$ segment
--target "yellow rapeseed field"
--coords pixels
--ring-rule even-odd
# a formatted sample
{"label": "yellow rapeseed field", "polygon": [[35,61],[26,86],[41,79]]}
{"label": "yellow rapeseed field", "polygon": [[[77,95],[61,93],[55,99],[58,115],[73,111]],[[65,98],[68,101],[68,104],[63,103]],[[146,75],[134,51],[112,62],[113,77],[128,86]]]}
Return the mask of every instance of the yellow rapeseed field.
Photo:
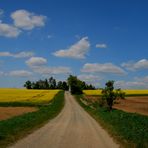
{"label": "yellow rapeseed field", "polygon": [[30,103],[36,103],[34,104],[43,103],[47,103],[54,98],[54,96],[61,90],[34,90],[18,89],[0,89],[0,102],[8,102],[12,103],[13,102]]}
{"label": "yellow rapeseed field", "polygon": [[[148,90],[123,90],[126,94],[127,95],[148,95]],[[83,90],[84,94],[89,95],[101,95],[101,91],[103,90],[84,90],[84,92]]]}
{"label": "yellow rapeseed field", "polygon": [[83,90],[83,93],[87,95],[101,95],[102,90]]}

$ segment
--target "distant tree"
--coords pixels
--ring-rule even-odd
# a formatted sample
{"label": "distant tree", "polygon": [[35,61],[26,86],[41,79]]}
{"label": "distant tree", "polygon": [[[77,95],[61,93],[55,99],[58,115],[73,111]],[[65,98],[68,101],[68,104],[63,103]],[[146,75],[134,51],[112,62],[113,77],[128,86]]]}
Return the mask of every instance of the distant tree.
{"label": "distant tree", "polygon": [[49,89],[49,84],[47,79],[46,78],[44,82],[45,88],[45,89]]}
{"label": "distant tree", "polygon": [[49,80],[49,88],[52,89],[56,89],[56,80],[52,77],[50,77]]}
{"label": "distant tree", "polygon": [[69,89],[68,85],[64,80],[62,83],[62,89],[64,90],[68,90]]}
{"label": "distant tree", "polygon": [[121,91],[121,89],[114,90],[114,81],[109,81],[105,84],[106,86],[102,91],[102,100],[105,100],[107,105],[109,109],[110,112],[112,109],[112,108],[114,101],[115,100],[120,98],[123,99],[125,98],[125,93]]}
{"label": "distant tree", "polygon": [[32,89],[32,85],[31,80],[30,82],[29,80],[25,82],[24,87],[26,87],[28,89]]}
{"label": "distant tree", "polygon": [[75,76],[70,75],[68,78],[68,84],[70,88],[71,93],[74,94],[82,94],[82,88],[83,90],[82,85],[83,87],[82,83],[83,85],[82,81],[81,81]]}
{"label": "distant tree", "polygon": [[83,89],[95,89],[95,87],[90,84],[91,85],[88,85],[83,81],[80,80],[75,76],[70,75],[68,79],[68,82],[64,81],[59,81],[57,84],[56,80],[57,79],[55,79],[52,77],[51,77],[47,80],[48,79],[42,80],[40,78],[40,80],[33,82],[29,81],[29,80],[25,82],[24,87],[26,87],[28,89],[57,89],[68,90],[70,85],[71,89],[72,87],[72,93],[74,93],[81,94]]}
{"label": "distant tree", "polygon": [[36,82],[32,82],[32,89],[38,89],[36,85]]}
{"label": "distant tree", "polygon": [[91,84],[87,86],[87,89],[91,90],[95,90],[96,89],[95,86],[94,86]]}
{"label": "distant tree", "polygon": [[60,89],[64,89],[62,87],[63,83],[64,82],[60,81],[57,83],[57,88]]}

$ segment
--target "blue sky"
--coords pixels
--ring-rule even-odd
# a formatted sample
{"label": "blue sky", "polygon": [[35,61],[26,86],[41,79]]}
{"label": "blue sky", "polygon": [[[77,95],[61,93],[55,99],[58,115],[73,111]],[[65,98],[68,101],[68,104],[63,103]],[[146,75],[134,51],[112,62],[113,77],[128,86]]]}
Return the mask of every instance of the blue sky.
{"label": "blue sky", "polygon": [[20,0],[2,0],[0,7],[0,87],[22,87],[24,82],[29,79],[29,80],[34,81],[40,79],[48,78],[52,76],[59,80],[65,80],[69,74],[77,75],[80,79],[93,84],[98,87],[104,87],[105,82],[108,80],[116,80],[115,86],[129,89],[148,89],[148,8],[147,10],[148,4],[147,0],[139,1],[141,0],[126,0],[122,1],[116,0],[64,0],[60,1],[54,0]]}

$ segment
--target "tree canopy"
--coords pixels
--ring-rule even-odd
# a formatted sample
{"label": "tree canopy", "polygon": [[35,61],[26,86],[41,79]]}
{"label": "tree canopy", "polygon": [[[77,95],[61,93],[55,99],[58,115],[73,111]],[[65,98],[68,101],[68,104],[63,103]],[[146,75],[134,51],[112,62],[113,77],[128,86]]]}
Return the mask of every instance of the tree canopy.
{"label": "tree canopy", "polygon": [[107,81],[105,85],[107,86],[102,90],[102,102],[105,101],[110,111],[112,110],[112,108],[114,101],[115,100],[120,98],[123,99],[125,98],[125,93],[120,90],[122,89],[118,89],[114,90],[114,81],[110,80],[108,82]]}

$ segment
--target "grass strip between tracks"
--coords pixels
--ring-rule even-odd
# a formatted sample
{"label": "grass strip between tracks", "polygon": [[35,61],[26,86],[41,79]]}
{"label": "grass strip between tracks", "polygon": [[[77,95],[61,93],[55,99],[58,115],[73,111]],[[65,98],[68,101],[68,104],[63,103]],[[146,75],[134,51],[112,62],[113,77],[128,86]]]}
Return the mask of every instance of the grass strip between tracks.
{"label": "grass strip between tracks", "polygon": [[94,106],[92,107],[87,105],[82,102],[80,98],[84,97],[82,96],[84,95],[75,96],[75,97],[78,103],[93,117],[101,124],[104,129],[108,129],[107,130],[112,137],[114,137],[115,140],[121,144],[121,147],[132,148],[130,147],[137,148],[147,148],[148,146],[148,117],[134,113],[128,113],[118,110],[114,110],[110,112],[109,112],[104,108],[99,107],[99,105],[94,104]]}
{"label": "grass strip between tracks", "polygon": [[38,111],[24,114],[24,115],[19,116],[11,118],[7,120],[0,121],[0,147],[3,148],[4,148],[11,144],[15,142],[19,139],[32,132],[43,125],[49,120],[53,118],[58,115],[58,114],[62,109],[64,105],[64,92],[62,91],[60,91],[48,105],[44,106],[40,106]]}

